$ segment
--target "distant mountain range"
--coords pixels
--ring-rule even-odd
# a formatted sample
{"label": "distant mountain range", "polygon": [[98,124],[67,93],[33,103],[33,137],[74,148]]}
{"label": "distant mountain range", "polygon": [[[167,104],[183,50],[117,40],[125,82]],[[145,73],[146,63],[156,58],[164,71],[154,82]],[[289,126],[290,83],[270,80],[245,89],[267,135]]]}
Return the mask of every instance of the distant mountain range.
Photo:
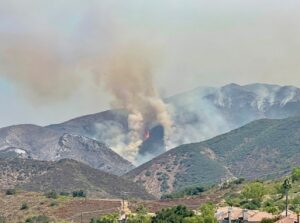
{"label": "distant mountain range", "polygon": [[[169,140],[164,143],[164,129],[159,125],[153,127],[150,131],[150,136],[140,147],[137,163],[142,163],[163,153],[168,149],[189,143],[196,143],[224,133],[255,120],[263,118],[286,118],[300,114],[300,89],[292,86],[282,86],[262,84],[255,84],[242,86],[235,84],[230,84],[222,87],[200,87],[191,91],[176,95],[166,99],[165,101],[172,117],[174,124],[174,128]],[[122,175],[134,168],[131,163],[117,153],[129,132],[127,120],[128,112],[121,110],[111,110],[95,114],[79,117],[63,123],[43,127],[32,125],[22,125],[12,126],[0,129],[0,157],[24,157],[41,160],[54,161],[66,158],[77,160],[100,170],[117,175]],[[224,171],[229,174],[223,177],[227,178],[232,175],[232,171]],[[218,164],[221,170],[223,165]]]}
{"label": "distant mountain range", "polygon": [[156,196],[182,189],[186,187],[197,185],[206,185],[220,183],[233,178],[259,179],[266,178],[275,178],[285,175],[290,172],[292,167],[300,165],[300,116],[291,118],[276,120],[266,119],[258,120],[222,135],[213,138],[204,142],[182,145],[167,152],[144,164],[128,173],[127,176],[144,185],[147,190]]}
{"label": "distant mountain range", "polygon": [[19,125],[17,126],[13,126],[0,129],[0,157],[10,156],[36,159],[39,160],[55,161],[66,158],[73,159],[87,164],[97,169],[117,175],[122,175],[135,167],[128,161],[118,155],[104,144],[95,140],[89,138],[47,128],[33,125]]}
{"label": "distant mountain range", "polygon": [[[166,146],[169,149],[183,144],[202,141],[239,127],[257,119],[268,118],[286,118],[300,114],[300,89],[292,86],[283,86],[263,84],[254,84],[242,86],[235,84],[231,84],[221,87],[200,87],[190,91],[165,99],[174,123],[174,131],[166,145],[163,142],[164,138],[163,131],[159,125],[150,130],[150,138],[141,145],[138,158],[137,163],[142,163],[166,151]],[[129,130],[127,122],[128,112],[120,110],[110,110],[100,113],[79,117],[63,123],[49,126],[47,128],[78,135],[84,136],[95,139],[106,144],[113,149],[123,142]]]}
{"label": "distant mountain range", "polygon": [[177,146],[182,144],[202,141],[239,127],[255,120],[265,118],[277,119],[290,117],[300,114],[300,89],[292,86],[283,86],[263,84],[254,84],[242,86],[235,84],[231,84],[221,87],[200,87],[188,92],[170,97],[165,101],[170,105],[175,126],[175,132],[171,141],[173,146]]}
{"label": "distant mountain range", "polygon": [[31,159],[9,158],[0,158],[0,188],[7,189],[16,187],[20,189],[24,189],[30,191],[44,192],[55,191],[58,193],[63,192],[67,192],[71,193],[74,191],[83,190],[91,196],[95,196],[105,198],[121,198],[125,195],[132,198],[145,199],[154,198],[146,192],[144,188],[139,186],[131,181],[90,167],[89,166],[73,160],[68,159],[64,159],[55,162],[47,161],[40,161]]}
{"label": "distant mountain range", "polygon": [[[0,129],[0,159],[15,158],[22,158],[30,160],[58,161],[62,159],[72,159],[82,163],[73,166],[76,172],[80,166],[86,164],[93,168],[112,174],[120,176],[130,172],[126,176],[144,185],[149,192],[157,196],[193,185],[219,183],[231,178],[240,177],[253,178],[281,176],[288,172],[293,165],[299,165],[299,141],[300,89],[295,87],[260,84],[244,85],[230,84],[219,88],[203,87],[165,99],[174,123],[173,132],[168,141],[164,141],[164,130],[162,126],[158,125],[150,129],[150,137],[145,140],[139,148],[138,161],[142,163],[154,158],[149,162],[135,169],[134,165],[118,154],[120,142],[124,143],[129,132],[127,120],[128,112],[121,110],[111,110],[81,117],[62,123],[43,127],[34,125],[19,125],[7,127]],[[176,148],[166,152],[166,149]],[[32,184],[31,188],[37,189]]]}

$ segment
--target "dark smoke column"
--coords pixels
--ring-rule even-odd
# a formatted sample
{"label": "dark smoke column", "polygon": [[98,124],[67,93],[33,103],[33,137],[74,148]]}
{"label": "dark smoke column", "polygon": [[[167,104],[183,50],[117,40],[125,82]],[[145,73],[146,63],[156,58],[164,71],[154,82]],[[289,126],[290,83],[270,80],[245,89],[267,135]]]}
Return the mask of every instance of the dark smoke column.
{"label": "dark smoke column", "polygon": [[141,163],[149,160],[165,152],[166,148],[164,140],[164,129],[162,125],[160,125],[153,127],[150,131],[149,138],[144,141],[139,148],[137,159],[137,163]]}

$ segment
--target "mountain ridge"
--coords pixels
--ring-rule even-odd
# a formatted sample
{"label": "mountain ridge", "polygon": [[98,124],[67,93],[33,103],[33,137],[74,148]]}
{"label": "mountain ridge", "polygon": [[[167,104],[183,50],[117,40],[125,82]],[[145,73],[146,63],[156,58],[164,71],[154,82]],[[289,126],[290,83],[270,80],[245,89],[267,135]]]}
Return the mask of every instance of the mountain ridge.
{"label": "mountain ridge", "polygon": [[[266,118],[284,118],[300,114],[300,89],[292,86],[257,84],[243,85],[231,84],[220,87],[200,87],[193,90],[176,95],[165,100],[174,124],[172,133],[165,142],[164,131],[157,125],[148,131],[152,134],[138,147],[137,164],[145,162],[163,153],[168,149],[184,144],[203,141],[231,130],[257,119]],[[32,151],[31,157],[37,159],[54,160],[62,158],[73,158],[92,166],[118,175],[122,175],[133,168],[132,164],[117,155],[122,153],[122,148],[128,144],[129,129],[127,121],[128,117],[128,111],[120,110],[110,110],[71,119],[62,123],[42,127],[34,125],[24,125],[8,127],[0,129],[0,149],[3,156],[14,153],[19,152],[19,156],[26,156],[26,150]],[[25,138],[13,131],[8,136],[3,129],[9,128],[21,131],[26,126],[28,130]],[[106,147],[112,148],[117,153],[103,156],[92,148],[102,148],[106,151]],[[95,156],[100,160],[100,164],[95,161]],[[6,143],[7,138],[14,143]],[[115,157],[111,161],[108,156]],[[74,152],[73,156],[70,151]]]}
{"label": "mountain ridge", "polygon": [[244,178],[248,179],[265,178],[272,178],[282,176],[289,172],[293,166],[300,165],[300,116],[283,119],[263,119],[254,121],[246,125],[203,142],[187,144],[176,147],[131,171],[126,175],[135,181],[143,184],[150,193],[161,195],[167,193],[182,189],[185,187],[196,185],[203,185],[219,183],[235,178]]}
{"label": "mountain ridge", "polygon": [[2,189],[8,189],[16,187],[24,190],[38,192],[43,192],[56,191],[57,193],[64,192],[69,192],[83,190],[92,196],[107,198],[121,198],[125,192],[130,193],[131,197],[146,199],[154,198],[146,192],[143,188],[131,181],[100,170],[94,169],[87,165],[71,159],[62,159],[58,161],[42,161],[38,160],[13,158],[14,159],[0,159],[0,185]]}
{"label": "mountain ridge", "polygon": [[13,126],[0,129],[0,152],[5,151],[8,147],[11,151],[18,150],[23,152],[22,156],[32,158],[32,159],[53,161],[65,158],[71,158],[85,163],[95,168],[118,175],[121,175],[134,167],[131,163],[120,156],[105,145],[105,144],[86,137],[61,132],[34,125],[19,125],[17,126]]}

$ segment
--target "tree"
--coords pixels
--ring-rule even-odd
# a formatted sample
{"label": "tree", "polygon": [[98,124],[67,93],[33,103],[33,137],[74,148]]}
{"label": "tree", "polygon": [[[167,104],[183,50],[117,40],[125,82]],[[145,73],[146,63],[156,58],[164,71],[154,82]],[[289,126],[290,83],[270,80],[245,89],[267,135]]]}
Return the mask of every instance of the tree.
{"label": "tree", "polygon": [[111,214],[105,215],[96,219],[93,218],[91,221],[91,223],[118,223],[118,217],[119,217],[117,213],[115,213]]}
{"label": "tree", "polygon": [[152,221],[152,220],[151,216],[145,215],[137,214],[135,215],[130,215],[127,220],[127,223],[151,223]]}
{"label": "tree", "polygon": [[300,167],[294,167],[292,171],[292,182],[294,182],[300,180]]}
{"label": "tree", "polygon": [[184,218],[183,222],[186,223],[203,223],[203,218],[200,216],[191,216],[193,217],[188,217]]}
{"label": "tree", "polygon": [[278,208],[277,207],[275,204],[274,200],[270,199],[268,200],[266,200],[263,204],[263,210],[268,212],[274,214],[278,212]]}
{"label": "tree", "polygon": [[184,223],[217,223],[217,219],[215,217],[215,210],[216,210],[215,206],[211,203],[206,203],[208,204],[205,204],[200,207],[200,211],[201,215],[200,215],[189,217],[184,218]]}
{"label": "tree", "polygon": [[151,223],[152,219],[151,216],[148,215],[148,211],[143,205],[139,205],[136,210],[136,214],[134,215],[130,215],[127,220],[128,223]]}
{"label": "tree", "polygon": [[188,217],[193,217],[194,215],[195,214],[184,206],[180,205],[172,208],[164,209],[160,210],[162,211],[157,212],[155,217],[153,218],[152,223],[184,223],[184,219]]}
{"label": "tree", "polygon": [[275,191],[274,192],[275,194],[279,194],[282,196],[278,199],[282,199],[284,197],[285,193],[285,189],[282,184],[283,183],[279,182],[275,184],[274,187]]}
{"label": "tree", "polygon": [[87,195],[85,194],[87,193],[82,190],[78,190],[80,191],[73,191],[72,194],[73,197],[86,197]]}
{"label": "tree", "polygon": [[216,209],[214,204],[210,202],[208,203],[207,203],[203,205],[200,207],[200,211],[202,216],[213,216],[215,215],[215,211]]}
{"label": "tree", "polygon": [[[299,218],[300,212],[300,196],[296,196],[291,202],[292,207],[293,211],[297,214],[297,218]],[[299,222],[299,219],[296,221]]]}
{"label": "tree", "polygon": [[203,223],[216,223],[217,221],[217,219],[215,217],[215,211],[216,209],[214,205],[212,204],[214,203],[209,203],[202,205],[200,208],[200,209],[202,220]]}
{"label": "tree", "polygon": [[263,184],[259,182],[252,182],[254,183],[250,183],[246,185],[245,185],[242,191],[242,197],[243,197],[248,200],[254,200],[261,201],[263,197],[265,194],[265,188]]}
{"label": "tree", "polygon": [[145,215],[149,214],[148,213],[147,207],[146,209],[143,205],[139,205],[136,210],[137,215],[138,214]]}
{"label": "tree", "polygon": [[46,193],[45,192],[45,196],[48,197],[46,198],[57,199],[58,195],[57,195],[56,191],[51,191]]}

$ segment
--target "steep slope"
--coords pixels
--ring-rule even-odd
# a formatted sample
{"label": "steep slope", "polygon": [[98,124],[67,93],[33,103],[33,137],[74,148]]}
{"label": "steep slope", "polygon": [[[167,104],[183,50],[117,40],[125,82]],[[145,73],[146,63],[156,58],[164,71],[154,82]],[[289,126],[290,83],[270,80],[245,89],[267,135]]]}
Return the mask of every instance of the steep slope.
{"label": "steep slope", "polygon": [[218,88],[201,87],[188,92],[170,97],[167,101],[171,106],[173,111],[172,115],[176,128],[172,141],[175,146],[185,143],[199,142],[242,126],[252,121],[263,118],[278,119],[285,118],[297,115],[300,115],[300,89],[292,86],[283,86],[263,84],[254,84],[242,86],[235,84],[231,84]]}
{"label": "steep slope", "polygon": [[16,186],[29,191],[39,191],[46,192],[52,190],[59,192],[71,192],[77,190],[82,190],[87,191],[90,195],[108,198],[115,197],[121,198],[124,194],[126,192],[130,197],[146,199],[151,197],[144,189],[131,181],[125,179],[90,167],[77,161],[66,159],[54,162],[48,161],[41,161],[29,159],[21,159],[16,158],[12,159],[0,159],[0,188],[12,188]]}
{"label": "steep slope", "polygon": [[[128,113],[124,110],[110,110],[90,115],[79,117],[65,122],[60,124],[56,124],[45,127],[51,129],[58,131],[81,135],[91,138],[95,139],[98,141],[105,142],[111,148],[118,152],[120,148],[125,145],[129,139],[129,132],[127,120],[128,120]],[[164,143],[164,130],[161,125],[155,124],[152,129],[149,130],[149,138],[145,139],[143,143],[140,145],[138,157],[137,155],[136,159],[136,163],[142,163],[156,156],[161,154],[166,151]]]}
{"label": "steep slope", "polygon": [[14,156],[13,154],[23,157],[29,157],[35,159],[53,161],[68,158],[76,160],[87,164],[95,168],[118,175],[122,175],[134,167],[132,164],[118,155],[104,144],[86,137],[69,134],[38,126],[30,125],[19,125],[0,129],[0,157]]}
{"label": "steep slope", "polygon": [[109,131],[114,127],[121,131],[119,133],[128,132],[128,122],[127,124],[128,113],[123,110],[110,110],[98,113],[75,118],[60,124],[56,124],[47,126],[47,128],[64,132],[85,136],[91,138],[95,138],[100,141],[109,140],[108,136],[113,133]]}
{"label": "steep slope", "polygon": [[197,184],[206,185],[204,184],[219,183],[232,177],[243,177],[248,179],[265,178],[272,178],[282,176],[289,172],[293,166],[300,165],[300,117],[295,117],[279,120],[272,120],[268,119],[258,120],[225,134],[213,138],[203,142],[179,146],[131,171],[127,176],[132,178],[136,181],[143,183],[148,191],[154,194],[159,194],[168,193],[189,186]]}
{"label": "steep slope", "polygon": [[[263,84],[254,84],[242,86],[235,84],[230,84],[222,87],[201,87],[181,94],[175,95],[165,100],[167,104],[174,123],[174,130],[169,140],[166,144],[171,148],[184,144],[202,141],[242,126],[252,121],[263,118],[285,118],[300,114],[300,89],[292,86],[283,86]],[[126,111],[118,110],[112,110],[77,118],[60,124],[48,126],[47,128],[58,130],[64,132],[85,136],[103,142],[116,151],[124,144],[129,133],[127,122],[128,115]],[[151,140],[146,140],[140,148],[138,159],[142,162],[146,161],[166,151],[165,145],[160,141],[164,138],[160,136],[162,131],[156,124],[150,132],[150,136]]]}

